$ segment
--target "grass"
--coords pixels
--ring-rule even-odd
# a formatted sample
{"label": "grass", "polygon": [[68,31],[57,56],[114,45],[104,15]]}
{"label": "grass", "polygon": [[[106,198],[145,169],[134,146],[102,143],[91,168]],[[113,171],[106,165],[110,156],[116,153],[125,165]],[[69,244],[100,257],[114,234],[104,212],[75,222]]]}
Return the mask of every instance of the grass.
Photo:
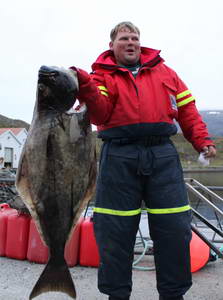
{"label": "grass", "polygon": [[[177,134],[171,138],[173,141],[175,145],[180,156],[181,161],[183,168],[204,168],[197,162],[199,154],[197,152],[188,141],[184,138],[182,134]],[[213,140],[216,146],[217,152],[217,156],[213,159],[210,160],[210,163],[209,168],[218,168],[222,167],[223,169],[223,138],[221,137],[217,137]]]}

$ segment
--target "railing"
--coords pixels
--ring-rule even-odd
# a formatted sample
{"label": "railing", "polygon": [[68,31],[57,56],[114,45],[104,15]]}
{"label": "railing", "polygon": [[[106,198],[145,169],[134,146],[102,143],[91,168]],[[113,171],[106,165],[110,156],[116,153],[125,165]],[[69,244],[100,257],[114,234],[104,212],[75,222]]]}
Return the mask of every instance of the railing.
{"label": "railing", "polygon": [[[219,244],[223,245],[223,199],[212,190],[222,191],[223,187],[209,187],[205,186],[196,180],[192,178],[185,178],[185,182],[188,190],[188,195],[191,203],[192,215],[192,221],[191,226],[193,231],[221,258],[223,258],[223,254],[220,248],[215,244]],[[209,211],[209,215],[207,215],[207,211]],[[192,199],[193,194],[193,201]]]}

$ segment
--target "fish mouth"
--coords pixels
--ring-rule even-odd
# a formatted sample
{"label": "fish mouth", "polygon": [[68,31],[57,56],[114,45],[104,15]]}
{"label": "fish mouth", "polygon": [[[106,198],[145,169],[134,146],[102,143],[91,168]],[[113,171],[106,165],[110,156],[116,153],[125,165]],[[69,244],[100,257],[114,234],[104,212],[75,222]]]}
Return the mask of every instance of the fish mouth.
{"label": "fish mouth", "polygon": [[55,82],[55,79],[58,75],[59,77],[59,72],[53,67],[41,66],[41,67],[38,74],[38,82],[39,84],[44,83],[46,83],[50,81],[53,82]]}
{"label": "fish mouth", "polygon": [[59,74],[59,73],[56,69],[55,71],[56,67],[41,66],[39,71],[39,75],[48,76],[58,76]]}

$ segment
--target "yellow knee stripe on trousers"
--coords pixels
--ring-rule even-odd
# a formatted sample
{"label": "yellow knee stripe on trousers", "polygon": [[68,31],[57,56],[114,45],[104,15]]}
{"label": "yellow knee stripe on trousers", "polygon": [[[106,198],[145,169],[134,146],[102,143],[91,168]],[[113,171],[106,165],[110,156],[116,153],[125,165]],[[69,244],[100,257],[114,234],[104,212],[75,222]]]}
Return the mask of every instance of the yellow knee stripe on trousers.
{"label": "yellow knee stripe on trousers", "polygon": [[190,210],[190,205],[187,205],[185,206],[173,208],[169,208],[157,209],[152,209],[148,208],[145,210],[149,213],[154,214],[170,214],[184,212]]}
{"label": "yellow knee stripe on trousers", "polygon": [[120,216],[132,216],[137,215],[141,213],[141,209],[131,210],[126,211],[116,210],[104,208],[103,208],[96,207],[92,210],[97,213],[113,215]]}
{"label": "yellow knee stripe on trousers", "polygon": [[[141,213],[142,209],[131,210],[125,211],[120,210],[116,210],[96,207],[92,210],[96,213],[106,214],[120,216],[132,216],[137,215]],[[146,210],[147,212],[153,214],[170,214],[184,212],[190,210],[190,206],[188,205],[185,206],[173,208],[154,209],[148,208]]]}

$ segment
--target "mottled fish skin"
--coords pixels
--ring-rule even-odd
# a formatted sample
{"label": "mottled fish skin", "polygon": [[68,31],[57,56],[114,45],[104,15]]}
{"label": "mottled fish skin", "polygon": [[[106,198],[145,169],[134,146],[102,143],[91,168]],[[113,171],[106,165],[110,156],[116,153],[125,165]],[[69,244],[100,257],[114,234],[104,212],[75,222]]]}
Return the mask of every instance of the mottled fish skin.
{"label": "mottled fish skin", "polygon": [[91,128],[85,106],[80,112],[72,113],[66,112],[73,106],[78,88],[77,78],[75,72],[54,67],[44,67],[40,67],[37,94],[37,98],[32,121],[28,136],[21,157],[16,179],[16,186],[20,196],[28,208],[35,221],[42,238],[49,248],[50,257],[48,263],[32,291],[29,298],[32,299],[42,293],[52,291],[60,291],[66,293],[72,298],[76,299],[76,291],[64,257],[64,251],[65,245],[83,210],[94,193],[96,173],[96,162],[95,147],[91,133]]}

